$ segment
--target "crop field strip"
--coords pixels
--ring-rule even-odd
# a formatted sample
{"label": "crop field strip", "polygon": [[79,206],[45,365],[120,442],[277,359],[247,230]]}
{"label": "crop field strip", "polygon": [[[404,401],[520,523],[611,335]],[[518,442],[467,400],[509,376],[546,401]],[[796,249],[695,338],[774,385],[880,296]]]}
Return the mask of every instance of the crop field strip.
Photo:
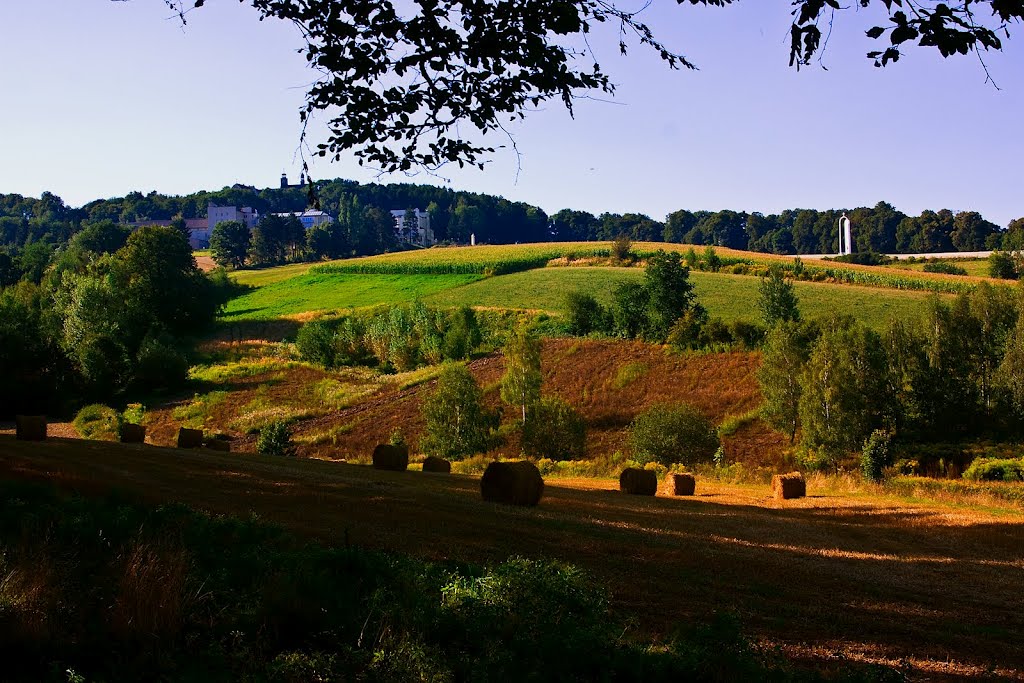
{"label": "crop field strip", "polygon": [[113,489],[154,502],[177,501],[216,513],[251,514],[333,544],[348,542],[436,559],[483,562],[503,560],[513,554],[564,559],[585,567],[612,589],[617,612],[635,617],[640,630],[658,633],[681,621],[705,618],[712,610],[736,610],[754,635],[793,651],[837,652],[860,658],[895,659],[904,656],[921,669],[947,675],[983,675],[990,665],[1005,676],[1024,672],[1024,653],[1017,645],[1024,634],[1024,596],[1020,591],[1024,518],[1018,513],[999,516],[937,504],[914,504],[881,495],[824,496],[812,489],[810,498],[781,505],[765,498],[766,487],[702,483],[694,500],[630,497],[609,490],[615,483],[602,480],[549,480],[544,501],[537,509],[512,509],[481,502],[476,477],[381,472],[361,466],[64,440],[33,445],[0,436],[0,477],[51,480],[80,491],[100,493]]}

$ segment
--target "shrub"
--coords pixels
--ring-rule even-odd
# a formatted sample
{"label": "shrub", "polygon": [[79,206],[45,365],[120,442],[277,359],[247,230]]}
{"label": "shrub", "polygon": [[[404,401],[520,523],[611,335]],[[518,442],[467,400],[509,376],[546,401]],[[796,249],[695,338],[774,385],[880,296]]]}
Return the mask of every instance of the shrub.
{"label": "shrub", "polygon": [[129,403],[122,413],[123,421],[134,424],[142,425],[145,418],[145,406],[140,403]]}
{"label": "shrub", "polygon": [[335,324],[325,320],[316,320],[305,323],[299,330],[296,337],[296,346],[301,358],[305,361],[329,368],[335,365]]}
{"label": "shrub", "polygon": [[883,430],[874,430],[864,444],[861,456],[861,467],[865,478],[872,481],[881,481],[884,469],[892,464],[892,456],[890,446],[892,437],[890,432]]}
{"label": "shrub", "polygon": [[586,435],[586,425],[584,419],[571,405],[557,398],[545,398],[530,407],[522,435],[522,445],[524,452],[531,456],[548,458],[557,461],[582,459],[585,455]]}
{"label": "shrub", "polygon": [[73,422],[73,426],[82,438],[89,439],[114,441],[118,439],[123,419],[121,415],[114,409],[101,404],[92,404],[84,407],[78,412]]}
{"label": "shrub", "polygon": [[452,460],[458,460],[488,450],[490,429],[496,424],[496,418],[483,407],[482,393],[473,375],[462,365],[452,364],[444,366],[438,378],[436,389],[423,400],[422,410],[425,421],[425,433],[421,443],[422,453]]}
{"label": "shrub", "polygon": [[288,421],[279,420],[269,423],[260,429],[256,445],[258,453],[265,455],[293,457],[297,455],[291,435],[291,430]]}
{"label": "shrub", "polygon": [[1013,257],[1009,252],[997,251],[989,255],[989,276],[995,278],[1016,280],[1018,277],[1018,273],[1015,261]]}
{"label": "shrub", "polygon": [[611,251],[613,260],[617,262],[625,262],[633,259],[632,250],[632,239],[627,235],[623,233],[618,235],[612,243]]}
{"label": "shrub", "polygon": [[923,272],[937,273],[957,275],[965,276],[969,273],[963,268],[954,264],[947,262],[938,261],[936,262],[926,263],[923,267]]}
{"label": "shrub", "polygon": [[1024,459],[977,458],[963,474],[964,479],[976,481],[1004,481],[1011,482],[1024,481]]}
{"label": "shrub", "polygon": [[569,334],[577,336],[585,336],[592,333],[608,333],[610,326],[609,312],[599,303],[595,297],[589,294],[578,292],[570,292],[566,298],[566,315]]}
{"label": "shrub", "polygon": [[755,350],[761,346],[767,333],[766,329],[756,324],[741,320],[736,320],[731,325],[731,335],[733,339],[747,350]]}
{"label": "shrub", "polygon": [[189,365],[187,358],[167,340],[149,337],[143,341],[138,351],[133,376],[135,385],[148,390],[171,390],[182,386],[188,378]]}
{"label": "shrub", "polygon": [[677,463],[690,465],[709,461],[719,446],[719,442],[715,427],[698,409],[685,404],[656,404],[638,415],[629,426],[629,442],[636,462],[643,464],[654,462],[667,466]]}

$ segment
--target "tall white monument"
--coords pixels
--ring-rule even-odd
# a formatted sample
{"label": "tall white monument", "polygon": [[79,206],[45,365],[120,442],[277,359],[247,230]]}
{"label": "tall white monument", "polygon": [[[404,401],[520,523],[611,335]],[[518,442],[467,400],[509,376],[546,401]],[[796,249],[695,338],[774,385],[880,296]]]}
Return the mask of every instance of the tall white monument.
{"label": "tall white monument", "polygon": [[844,212],[840,220],[839,231],[839,255],[847,255],[852,254],[852,225],[850,220]]}

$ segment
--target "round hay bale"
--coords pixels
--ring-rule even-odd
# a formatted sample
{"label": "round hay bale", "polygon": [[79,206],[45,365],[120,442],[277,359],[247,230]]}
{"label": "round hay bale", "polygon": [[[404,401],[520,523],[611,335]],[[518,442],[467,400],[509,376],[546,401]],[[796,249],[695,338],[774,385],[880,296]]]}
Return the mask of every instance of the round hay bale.
{"label": "round hay bale", "polygon": [[399,446],[387,444],[380,444],[375,447],[372,458],[373,466],[376,469],[392,471],[404,471],[408,468],[409,456],[408,447],[403,445]]}
{"label": "round hay bale", "polygon": [[124,423],[121,425],[119,437],[121,443],[145,443],[146,427],[138,424],[130,423]]}
{"label": "round hay bale", "polygon": [[42,441],[47,439],[47,420],[45,416],[34,416],[16,415],[16,439],[28,441]]}
{"label": "round hay bale", "polygon": [[521,506],[534,506],[538,504],[543,494],[544,482],[539,470],[533,463],[526,461],[493,462],[488,465],[481,479],[481,494],[484,501]]}
{"label": "round hay bale", "polygon": [[629,494],[655,496],[658,486],[657,473],[653,470],[648,470],[637,468],[626,468],[620,475],[620,491]]}
{"label": "round hay bale", "polygon": [[674,496],[694,496],[696,483],[694,475],[683,473],[668,473],[665,479],[665,491],[667,495]]}
{"label": "round hay bale", "polygon": [[231,448],[230,442],[226,439],[218,437],[210,437],[205,440],[205,445],[208,449],[220,452],[230,452]]}
{"label": "round hay bale", "polygon": [[772,483],[772,488],[774,495],[777,499],[792,499],[806,496],[806,482],[801,472],[792,472],[787,474],[773,476]]}
{"label": "round hay bale", "polygon": [[203,444],[203,431],[194,429],[180,428],[177,437],[177,448],[200,448]]}
{"label": "round hay bale", "polygon": [[448,460],[438,457],[432,456],[428,456],[423,462],[422,472],[426,472],[445,473],[451,473],[451,464]]}

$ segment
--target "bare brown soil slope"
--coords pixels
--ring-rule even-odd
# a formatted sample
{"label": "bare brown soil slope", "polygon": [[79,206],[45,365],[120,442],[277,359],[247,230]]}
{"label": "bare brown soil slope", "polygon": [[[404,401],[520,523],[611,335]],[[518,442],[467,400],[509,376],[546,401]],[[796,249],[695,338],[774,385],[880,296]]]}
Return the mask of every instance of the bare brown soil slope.
{"label": "bare brown soil slope", "polygon": [[[600,457],[627,450],[625,429],[637,413],[657,402],[681,401],[695,405],[717,424],[727,415],[740,415],[758,406],[761,400],[755,375],[760,355],[740,352],[720,354],[684,355],[668,353],[660,347],[636,342],[601,340],[555,339],[543,342],[544,395],[561,397],[581,411],[588,425],[588,457]],[[334,443],[300,446],[300,455],[329,459],[366,460],[376,444],[386,442],[394,429],[401,429],[409,442],[417,445],[424,427],[420,407],[425,394],[433,389],[433,381],[402,390],[393,385],[384,386],[366,400],[353,407],[297,422],[293,430],[297,438],[336,431]],[[272,379],[265,391],[266,400],[292,406],[311,401],[310,386],[328,374],[307,368],[296,368],[270,378],[256,375],[233,384],[229,398],[216,408],[207,427],[228,430],[234,412],[252,399],[260,384]],[[753,465],[774,465],[785,445],[785,439],[758,422],[743,428],[724,442],[728,458]],[[498,353],[469,364],[492,408],[499,408],[498,383],[504,370],[504,361]],[[169,408],[151,413],[151,442],[171,446],[177,425]],[[237,432],[236,451],[253,452],[254,438]],[[494,453],[515,457],[519,456],[519,444],[514,437]],[[506,423],[514,419],[513,411],[506,409]]]}
{"label": "bare brown soil slope", "polygon": [[932,504],[913,504],[876,494],[825,496],[811,488],[809,499],[779,503],[767,498],[767,487],[729,486],[701,481],[695,499],[629,497],[610,490],[614,483],[600,480],[550,480],[539,508],[517,509],[481,502],[477,477],[379,472],[365,466],[66,440],[31,445],[0,435],[0,476],[50,479],[88,492],[115,489],[154,501],[180,501],[213,512],[258,516],[335,545],[347,542],[438,559],[482,562],[502,560],[513,554],[560,558],[585,567],[612,589],[615,608],[645,632],[663,633],[681,621],[703,619],[714,610],[735,610],[753,634],[797,653],[830,654],[884,661],[906,658],[929,676],[981,676],[990,669],[1015,678],[1024,668],[1024,594],[1019,590],[1024,576],[1024,529],[1021,514],[999,514]]}

